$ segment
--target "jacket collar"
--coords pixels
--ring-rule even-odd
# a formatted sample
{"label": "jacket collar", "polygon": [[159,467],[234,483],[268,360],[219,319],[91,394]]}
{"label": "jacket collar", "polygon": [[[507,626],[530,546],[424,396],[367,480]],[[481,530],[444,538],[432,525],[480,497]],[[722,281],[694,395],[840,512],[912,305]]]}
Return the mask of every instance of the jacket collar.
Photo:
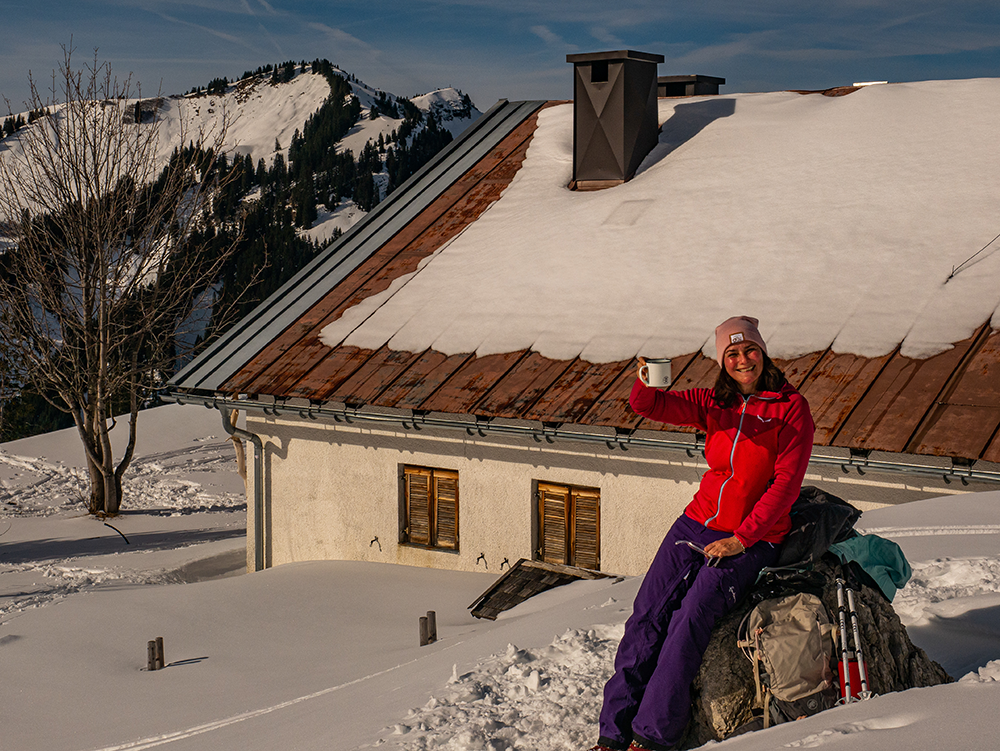
{"label": "jacket collar", "polygon": [[765,401],[774,401],[787,400],[796,391],[787,381],[779,391],[763,391],[750,395],[751,397]]}

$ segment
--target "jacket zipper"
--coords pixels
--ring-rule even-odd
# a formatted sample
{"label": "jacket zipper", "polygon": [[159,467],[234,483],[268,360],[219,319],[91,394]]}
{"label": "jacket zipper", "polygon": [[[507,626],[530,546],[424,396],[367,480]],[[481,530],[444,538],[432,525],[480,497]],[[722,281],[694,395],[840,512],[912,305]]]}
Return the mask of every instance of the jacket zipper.
{"label": "jacket zipper", "polygon": [[730,456],[730,477],[725,480],[720,488],[717,503],[717,509],[715,515],[711,517],[704,522],[704,526],[707,528],[709,524],[715,520],[721,513],[722,494],[726,486],[733,476],[735,471],[734,464],[734,458],[737,444],[741,435],[742,427],[750,397],[751,396],[742,396],[743,400],[743,405],[735,437],[733,443]]}

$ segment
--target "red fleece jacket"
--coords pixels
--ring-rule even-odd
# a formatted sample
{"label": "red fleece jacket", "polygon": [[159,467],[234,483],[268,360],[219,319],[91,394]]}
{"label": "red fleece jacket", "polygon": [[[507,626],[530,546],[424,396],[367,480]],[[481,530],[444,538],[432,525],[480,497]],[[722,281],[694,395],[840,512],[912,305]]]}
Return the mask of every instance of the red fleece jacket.
{"label": "red fleece jacket", "polygon": [[790,529],[790,507],[798,496],[812,449],[814,426],[807,400],[787,383],[779,392],[764,392],[739,399],[733,408],[723,408],[716,405],[712,389],[695,389],[677,392],[650,388],[637,379],[630,396],[630,403],[634,411],[647,418],[675,425],[692,426],[706,432],[705,456],[709,466],[693,499],[684,511],[686,515],[712,529],[733,533],[746,548],[760,541],[779,543]]}

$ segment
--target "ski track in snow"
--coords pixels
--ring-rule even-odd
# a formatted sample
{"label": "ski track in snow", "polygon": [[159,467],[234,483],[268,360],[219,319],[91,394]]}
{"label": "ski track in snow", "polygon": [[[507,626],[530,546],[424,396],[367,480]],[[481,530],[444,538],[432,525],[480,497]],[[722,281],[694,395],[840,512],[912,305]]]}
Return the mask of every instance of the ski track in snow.
{"label": "ski track in snow", "polygon": [[151,571],[138,571],[128,568],[81,567],[70,563],[74,558],[59,562],[0,565],[0,574],[33,574],[43,581],[33,581],[32,586],[39,587],[36,591],[13,597],[7,603],[0,603],[0,624],[19,613],[55,603],[75,594],[88,591],[98,586],[112,582],[138,585],[174,583],[180,581],[176,573],[161,570]]}
{"label": "ski track in snow", "polygon": [[837,740],[843,736],[874,730],[889,730],[904,727],[920,718],[916,715],[891,715],[886,717],[838,725],[783,745],[782,748],[815,748]]}
{"label": "ski track in snow", "polygon": [[418,660],[414,660],[335,686],[331,687],[275,705],[247,712],[212,722],[189,728],[185,730],[142,739],[99,749],[98,751],[141,751],[197,736],[265,715],[354,686],[370,679],[378,677],[402,668]]}

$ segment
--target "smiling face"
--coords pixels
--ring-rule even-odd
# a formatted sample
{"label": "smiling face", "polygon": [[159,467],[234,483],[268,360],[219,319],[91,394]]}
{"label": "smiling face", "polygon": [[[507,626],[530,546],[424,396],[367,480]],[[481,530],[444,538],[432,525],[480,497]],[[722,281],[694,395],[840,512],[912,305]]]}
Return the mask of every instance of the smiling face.
{"label": "smiling face", "polygon": [[757,383],[763,372],[763,354],[760,347],[755,343],[746,341],[728,346],[723,354],[723,364],[726,371],[734,380],[743,394],[750,394],[755,392]]}

